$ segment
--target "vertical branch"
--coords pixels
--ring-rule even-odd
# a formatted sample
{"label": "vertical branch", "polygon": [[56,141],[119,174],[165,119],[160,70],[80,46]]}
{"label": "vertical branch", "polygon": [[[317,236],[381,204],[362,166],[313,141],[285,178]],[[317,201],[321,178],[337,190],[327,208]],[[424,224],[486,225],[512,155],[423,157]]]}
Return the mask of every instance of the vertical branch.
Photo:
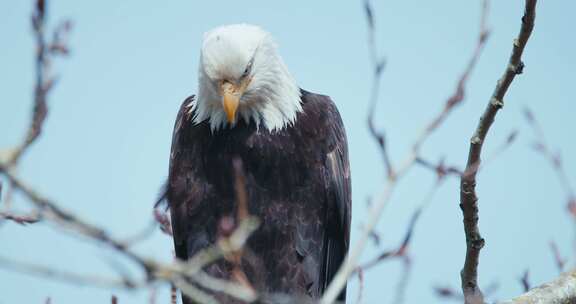
{"label": "vertical branch", "polygon": [[465,303],[483,303],[483,296],[478,286],[477,279],[478,275],[477,271],[480,251],[484,245],[484,240],[480,234],[478,226],[478,200],[475,189],[476,185],[476,175],[480,162],[480,157],[484,141],[497,113],[502,107],[504,103],[504,97],[515,76],[522,73],[524,66],[521,57],[534,25],[536,0],[526,0],[525,10],[519,35],[514,41],[512,53],[507,67],[503,75],[498,82],[494,92],[483,114],[471,141],[466,169],[461,178],[460,193],[460,206],[462,210],[467,249],[464,266],[461,272],[462,289],[465,297]]}

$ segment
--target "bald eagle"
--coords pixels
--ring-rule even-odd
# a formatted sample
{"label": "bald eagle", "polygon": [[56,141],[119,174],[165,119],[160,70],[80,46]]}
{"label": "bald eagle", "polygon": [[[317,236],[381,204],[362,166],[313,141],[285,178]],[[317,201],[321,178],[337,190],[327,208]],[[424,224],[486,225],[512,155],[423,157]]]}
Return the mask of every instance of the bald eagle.
{"label": "bald eagle", "polygon": [[[251,286],[262,294],[287,294],[312,299],[319,298],[334,276],[347,253],[349,241],[351,209],[351,188],[346,136],[342,121],[335,105],[329,97],[300,89],[279,55],[271,35],[257,26],[241,24],[218,27],[205,34],[200,54],[198,95],[190,97],[181,105],[174,127],[166,194],[171,215],[176,256],[184,261],[218,240],[220,219],[235,213],[237,206],[235,198],[233,160],[240,159],[243,165],[249,212],[261,220],[261,224],[245,245],[252,261],[242,260],[241,266]],[[232,279],[230,261],[223,260],[206,267],[205,271],[211,275],[225,279]],[[215,297],[225,303],[236,303],[232,298],[216,293]],[[345,302],[345,290],[338,299]],[[184,297],[183,303],[192,303],[191,299]]]}

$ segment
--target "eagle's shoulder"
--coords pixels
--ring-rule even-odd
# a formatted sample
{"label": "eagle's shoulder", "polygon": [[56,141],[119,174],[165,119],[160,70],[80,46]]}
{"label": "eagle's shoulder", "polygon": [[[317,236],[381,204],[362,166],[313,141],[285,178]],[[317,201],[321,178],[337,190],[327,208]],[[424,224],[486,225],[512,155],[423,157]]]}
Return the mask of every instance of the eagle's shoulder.
{"label": "eagle's shoulder", "polygon": [[303,111],[297,121],[300,129],[313,133],[316,140],[321,139],[326,145],[327,152],[340,148],[347,148],[346,136],[343,122],[335,103],[329,96],[310,92],[305,90],[301,90],[302,98]]}

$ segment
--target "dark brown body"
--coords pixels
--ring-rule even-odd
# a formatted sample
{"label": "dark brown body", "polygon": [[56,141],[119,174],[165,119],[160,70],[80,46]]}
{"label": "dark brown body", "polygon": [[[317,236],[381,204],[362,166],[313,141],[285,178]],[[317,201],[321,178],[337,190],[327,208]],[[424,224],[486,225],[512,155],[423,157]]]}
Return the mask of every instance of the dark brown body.
{"label": "dark brown body", "polygon": [[[242,270],[252,285],[262,294],[280,293],[315,298],[320,296],[336,272],[347,253],[349,238],[351,190],[346,138],[341,119],[334,104],[329,97],[302,91],[303,112],[299,113],[293,125],[272,133],[261,127],[258,131],[254,123],[239,122],[236,126],[212,132],[208,123],[194,124],[186,106],[190,100],[185,101],[179,112],[173,136],[167,196],[171,210],[176,254],[178,258],[185,260],[216,241],[221,218],[236,214],[234,183],[233,159],[240,158],[244,168],[249,212],[262,220],[259,229],[249,238],[242,266]],[[230,278],[231,264],[223,260],[205,268],[209,274],[222,278]],[[215,295],[225,303],[233,303],[232,299],[219,295]],[[183,303],[192,303],[187,298]]]}

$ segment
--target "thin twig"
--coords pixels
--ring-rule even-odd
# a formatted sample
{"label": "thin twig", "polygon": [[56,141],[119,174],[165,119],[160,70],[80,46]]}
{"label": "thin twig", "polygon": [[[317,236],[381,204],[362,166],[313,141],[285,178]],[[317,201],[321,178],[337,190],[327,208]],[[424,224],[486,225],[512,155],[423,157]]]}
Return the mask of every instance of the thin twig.
{"label": "thin twig", "polygon": [[151,266],[148,262],[131,251],[126,249],[126,244],[110,237],[108,233],[102,229],[85,221],[81,220],[73,214],[63,209],[56,203],[38,193],[31,187],[26,184],[4,165],[0,163],[0,173],[4,174],[12,184],[15,187],[23,193],[34,205],[40,213],[43,218],[48,219],[63,227],[65,227],[91,239],[96,240],[120,252],[142,266],[149,271]]}
{"label": "thin twig", "polygon": [[453,288],[449,286],[436,286],[432,288],[437,296],[443,299],[447,299],[451,300],[460,301],[463,299],[463,295],[460,292]]}
{"label": "thin twig", "polygon": [[557,245],[555,241],[550,241],[549,243],[551,251],[553,255],[554,261],[558,270],[559,273],[562,273],[563,270],[566,263],[566,262],[565,258],[563,258]]}
{"label": "thin twig", "polygon": [[503,98],[516,75],[522,73],[524,66],[521,56],[532,31],[534,25],[536,0],[526,0],[525,12],[522,21],[522,26],[518,37],[514,42],[512,54],[503,76],[499,81],[484,113],[470,142],[470,149],[465,172],[461,179],[460,194],[460,205],[463,214],[467,248],[464,266],[461,272],[462,287],[466,303],[483,303],[483,296],[477,284],[478,276],[477,271],[480,251],[484,245],[484,240],[480,234],[478,226],[478,207],[475,189],[476,185],[476,175],[480,162],[480,157],[484,141],[498,111],[504,104]]}
{"label": "thin twig", "polygon": [[412,261],[409,255],[403,255],[401,259],[403,267],[402,273],[399,280],[397,284],[396,291],[394,299],[391,303],[399,304],[404,303],[404,301],[408,284],[412,270]]}
{"label": "thin twig", "polygon": [[[20,159],[23,155],[38,138],[42,132],[43,126],[48,113],[47,101],[49,92],[53,87],[56,81],[54,77],[50,75],[50,68],[52,59],[57,56],[63,56],[68,55],[67,37],[72,27],[71,21],[64,21],[53,30],[53,40],[47,39],[47,28],[46,24],[47,14],[47,1],[43,0],[37,0],[31,17],[33,33],[35,40],[36,53],[35,54],[35,75],[34,94],[32,116],[25,134],[20,143],[14,147],[0,152],[0,163],[4,163],[6,167],[16,167]],[[5,207],[4,215],[0,217],[5,219],[14,221],[21,224],[30,224],[41,220],[34,217],[34,212],[29,215],[18,215],[10,213],[8,210],[11,206],[12,186],[9,181],[6,188]]]}
{"label": "thin twig", "polygon": [[523,291],[526,292],[530,290],[530,285],[531,287],[529,280],[529,271],[530,270],[526,269],[523,274],[520,278],[519,280],[523,288]]}
{"label": "thin twig", "polygon": [[[533,146],[535,150],[548,160],[557,177],[558,180],[565,194],[567,203],[566,204],[566,209],[573,220],[573,224],[576,225],[576,192],[570,182],[563,162],[560,153],[554,153],[546,141],[543,129],[530,109],[525,108],[524,113],[526,120],[533,130],[537,138]],[[561,273],[565,261],[561,260],[557,247],[555,251],[556,262]],[[576,234],[573,243],[574,249],[576,255]]]}
{"label": "thin twig", "polygon": [[17,272],[31,274],[38,277],[44,277],[53,280],[63,281],[71,284],[86,285],[104,288],[117,288],[132,289],[138,286],[146,285],[146,281],[140,282],[131,281],[124,279],[120,279],[70,272],[45,266],[26,263],[10,259],[4,257],[0,257],[0,268],[9,269]]}
{"label": "thin twig", "polygon": [[12,221],[21,225],[32,224],[37,222],[41,219],[37,212],[31,212],[28,214],[17,214],[13,212],[6,212],[0,211],[0,220],[7,220]]}
{"label": "thin twig", "polygon": [[427,138],[441,125],[456,106],[461,104],[465,97],[466,90],[465,90],[467,82],[479,59],[490,33],[486,26],[486,21],[488,17],[488,1],[484,0],[482,3],[482,8],[480,24],[480,29],[475,48],[464,71],[459,78],[455,91],[446,101],[443,109],[420,133],[412,148],[414,154],[418,155],[421,147]]}
{"label": "thin twig", "polygon": [[357,298],[356,300],[356,304],[360,304],[362,300],[362,298],[364,287],[364,273],[362,269],[363,268],[359,268],[357,272],[359,285],[358,290]]}
{"label": "thin twig", "polygon": [[368,44],[370,55],[370,59],[373,71],[372,87],[367,119],[368,124],[368,128],[371,134],[376,140],[380,148],[387,176],[390,177],[395,174],[390,159],[387,148],[387,144],[385,132],[382,130],[377,130],[375,123],[375,117],[376,107],[378,103],[381,78],[386,63],[385,59],[379,56],[375,37],[376,32],[375,25],[374,15],[370,0],[365,0],[364,5],[367,23],[368,25]]}
{"label": "thin twig", "polygon": [[47,116],[48,112],[47,100],[49,91],[52,89],[56,79],[50,75],[49,70],[51,60],[58,55],[66,55],[69,53],[66,38],[72,27],[70,21],[65,21],[55,28],[52,34],[53,38],[50,42],[46,37],[47,1],[43,0],[37,0],[31,19],[32,23],[33,32],[36,44],[35,71],[36,76],[34,94],[34,103],[32,114],[32,118],[21,144],[11,150],[5,163],[10,167],[16,165],[21,157],[38,138],[42,132],[45,120]]}
{"label": "thin twig", "polygon": [[525,117],[529,124],[533,129],[537,137],[534,147],[535,150],[543,155],[550,163],[555,172],[560,183],[569,201],[576,198],[576,191],[572,187],[562,161],[560,154],[554,154],[546,141],[543,131],[535,116],[530,109],[526,108],[525,107],[524,112]]}
{"label": "thin twig", "polygon": [[170,303],[173,304],[177,304],[177,289],[175,285],[173,284],[171,284],[170,289]]}
{"label": "thin twig", "polygon": [[422,211],[422,206],[414,212],[412,216],[405,235],[400,245],[396,248],[392,250],[388,250],[383,252],[373,259],[358,267],[355,271],[359,271],[361,269],[365,271],[377,265],[383,261],[387,259],[397,257],[401,258],[405,256],[407,252],[414,230],[416,224]]}

